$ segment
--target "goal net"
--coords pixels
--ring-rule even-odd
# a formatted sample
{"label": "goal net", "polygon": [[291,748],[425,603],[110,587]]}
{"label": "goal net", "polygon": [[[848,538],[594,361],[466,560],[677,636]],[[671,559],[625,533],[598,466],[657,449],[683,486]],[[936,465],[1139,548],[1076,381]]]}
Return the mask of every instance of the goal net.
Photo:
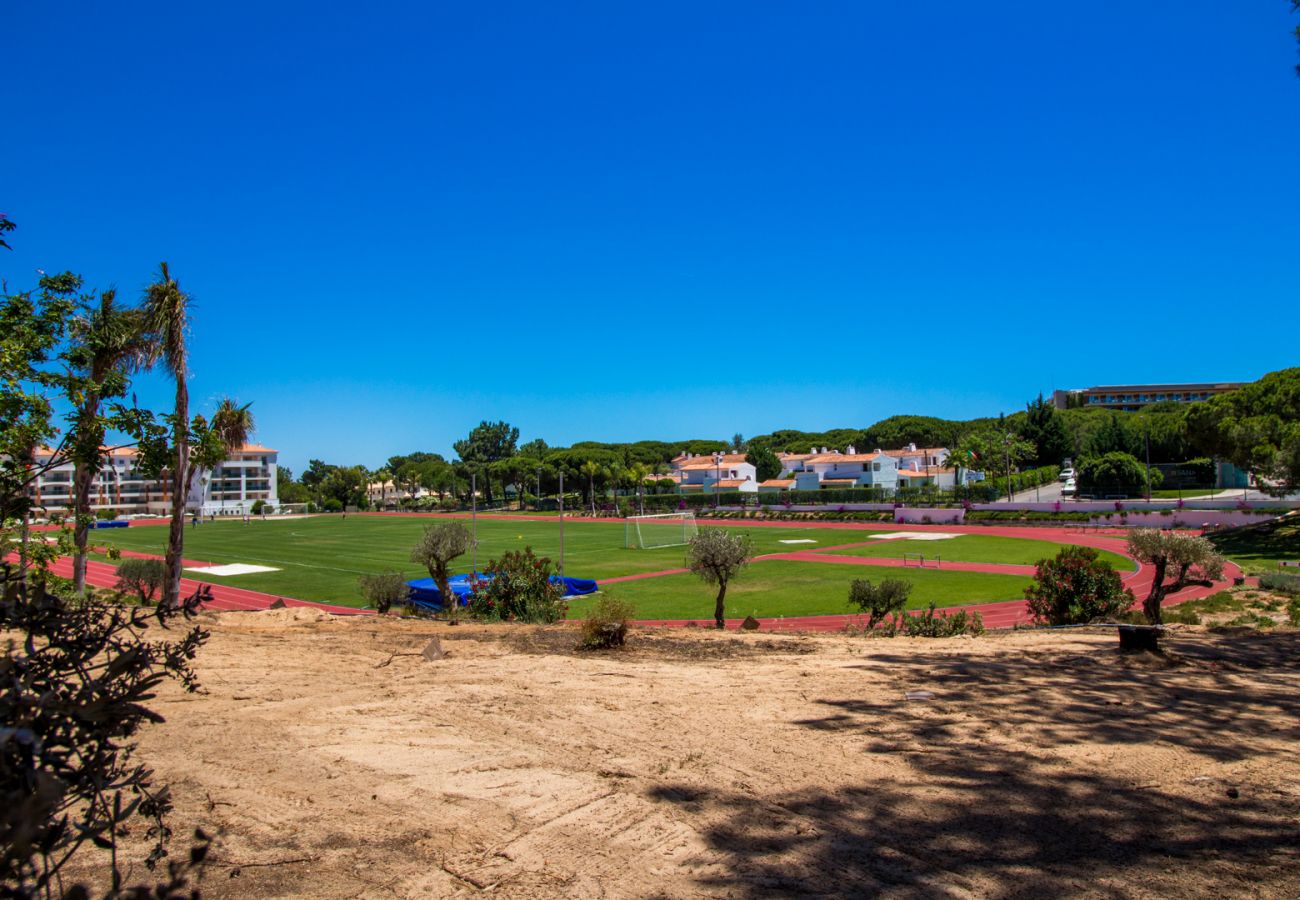
{"label": "goal net", "polygon": [[626,536],[625,547],[632,549],[647,549],[683,545],[687,543],[699,533],[694,513],[689,511],[672,513],[645,515],[628,517],[626,524]]}

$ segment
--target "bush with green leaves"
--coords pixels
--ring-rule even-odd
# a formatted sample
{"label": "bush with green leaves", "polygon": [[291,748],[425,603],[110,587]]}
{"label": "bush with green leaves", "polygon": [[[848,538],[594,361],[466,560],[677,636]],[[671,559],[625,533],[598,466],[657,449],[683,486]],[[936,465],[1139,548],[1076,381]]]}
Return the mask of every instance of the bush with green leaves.
{"label": "bush with green leaves", "polygon": [[605,649],[624,646],[630,622],[634,616],[634,609],[631,603],[606,594],[596,600],[587,616],[582,622],[580,648],[585,649]]}
{"label": "bush with green leaves", "polygon": [[323,507],[325,512],[340,512],[344,509],[342,502],[335,498],[328,498],[324,500]]}
{"label": "bush with green leaves", "polygon": [[919,613],[911,615],[900,613],[885,619],[882,625],[869,631],[870,636],[887,637],[903,636],[935,638],[953,637],[966,634],[981,635],[985,630],[980,613],[958,610],[951,612],[937,612],[935,604],[931,603],[927,609]]}
{"label": "bush with green leaves", "polygon": [[256,516],[261,515],[266,507],[266,504],[263,500],[259,499],[254,501],[250,509],[250,514]]}
{"label": "bush with green leaves", "polygon": [[1282,573],[1268,573],[1260,576],[1259,587],[1264,590],[1295,596],[1300,594],[1300,576],[1291,575]]}
{"label": "bush with green leaves", "polygon": [[849,593],[849,603],[868,615],[867,628],[873,628],[886,618],[904,610],[912,587],[911,583],[900,579],[887,578],[874,585],[870,580],[856,579],[851,582]]}
{"label": "bush with green leaves", "polygon": [[1124,587],[1119,573],[1099,557],[1098,551],[1090,547],[1066,546],[1053,558],[1038,561],[1034,582],[1025,589],[1025,597],[1032,617],[1038,622],[1052,625],[1079,624],[1115,617],[1131,607],[1135,601],[1132,591]]}
{"label": "bush with green leaves", "polygon": [[154,558],[126,558],[116,567],[117,581],[115,586],[118,591],[135,595],[142,605],[150,605],[162,587],[165,580],[165,565],[163,560]]}
{"label": "bush with green leaves", "polygon": [[537,557],[530,546],[521,551],[508,551],[485,567],[484,577],[476,582],[467,606],[471,617],[488,621],[512,621],[547,624],[553,623],[563,618],[566,612],[562,584],[552,580],[551,560],[546,557]]}
{"label": "bush with green leaves", "polygon": [[[1077,477],[1078,488],[1081,493],[1108,494],[1123,494],[1127,496],[1136,496],[1144,494],[1148,487],[1148,468],[1134,456],[1124,452],[1115,451],[1084,460],[1079,466]],[[1149,470],[1150,488],[1155,489],[1162,483],[1162,476],[1159,470],[1153,468]]]}
{"label": "bush with green leaves", "polygon": [[379,614],[386,615],[393,605],[405,602],[410,591],[405,575],[395,572],[384,573],[363,575],[358,579],[359,589],[362,595]]}

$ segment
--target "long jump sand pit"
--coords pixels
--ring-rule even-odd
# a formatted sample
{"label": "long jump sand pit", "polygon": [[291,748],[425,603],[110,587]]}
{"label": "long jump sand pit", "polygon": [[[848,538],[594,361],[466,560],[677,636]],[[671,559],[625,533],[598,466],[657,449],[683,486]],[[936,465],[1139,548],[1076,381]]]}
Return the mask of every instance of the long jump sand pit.
{"label": "long jump sand pit", "polygon": [[[196,661],[205,692],[188,696],[169,686],[154,704],[168,720],[143,732],[139,757],[174,788],[177,849],[194,826],[222,834],[201,888],[210,897],[434,897],[490,893],[510,897],[737,897],[799,894],[919,896],[1296,896],[1300,891],[1299,642],[1295,631],[1226,637],[1186,628],[1167,638],[1169,657],[1119,656],[1113,634],[1021,632],[951,640],[720,633],[688,629],[634,633],[626,652],[578,654],[573,627],[444,625],[292,610],[202,615],[213,636]],[[436,663],[416,655],[436,635],[450,654]]]}

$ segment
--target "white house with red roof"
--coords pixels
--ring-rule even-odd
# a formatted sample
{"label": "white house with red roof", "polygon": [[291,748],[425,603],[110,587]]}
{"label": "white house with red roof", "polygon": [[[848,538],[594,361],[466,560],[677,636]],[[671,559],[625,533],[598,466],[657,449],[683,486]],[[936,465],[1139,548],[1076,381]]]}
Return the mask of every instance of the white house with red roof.
{"label": "white house with red roof", "polygon": [[683,454],[672,461],[674,473],[680,477],[680,489],[685,492],[703,492],[726,491],[757,492],[756,467],[746,461],[746,453],[717,453],[712,454]]}

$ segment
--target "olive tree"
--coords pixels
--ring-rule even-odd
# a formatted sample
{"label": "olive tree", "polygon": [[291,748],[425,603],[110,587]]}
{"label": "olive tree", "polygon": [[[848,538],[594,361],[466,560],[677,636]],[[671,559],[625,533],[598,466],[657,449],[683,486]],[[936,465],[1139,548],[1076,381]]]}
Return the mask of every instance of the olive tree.
{"label": "olive tree", "polygon": [[[1127,552],[1136,560],[1153,566],[1155,571],[1150,591],[1143,603],[1143,611],[1150,624],[1161,624],[1161,605],[1165,597],[1180,590],[1197,581],[1214,581],[1222,578],[1225,562],[1208,539],[1191,534],[1153,529],[1135,529],[1128,537]],[[1166,580],[1172,574],[1172,580]]]}
{"label": "olive tree", "polygon": [[456,602],[449,589],[450,562],[463,554],[472,546],[472,536],[468,529],[457,520],[427,526],[411,553],[410,560],[426,568],[438,588],[444,609],[453,621],[457,613]]}
{"label": "olive tree", "polygon": [[361,594],[376,610],[381,615],[386,615],[394,604],[406,600],[410,590],[403,574],[395,572],[385,572],[377,574],[368,574],[360,576],[358,583]]}
{"label": "olive tree", "polygon": [[725,595],[729,581],[748,565],[754,554],[753,544],[748,535],[739,535],[720,529],[705,529],[688,543],[686,563],[689,570],[708,584],[716,584],[718,588],[715,605],[715,624],[718,629],[725,628]]}

